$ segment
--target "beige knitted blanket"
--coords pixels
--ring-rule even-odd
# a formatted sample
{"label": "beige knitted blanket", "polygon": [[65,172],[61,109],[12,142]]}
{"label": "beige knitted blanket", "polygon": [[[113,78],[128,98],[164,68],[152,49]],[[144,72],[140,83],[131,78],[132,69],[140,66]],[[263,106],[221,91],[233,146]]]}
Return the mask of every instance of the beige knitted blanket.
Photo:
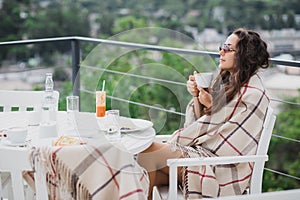
{"label": "beige knitted blanket", "polygon": [[55,200],[66,199],[83,200],[90,199],[105,200],[109,199],[140,200],[147,199],[149,183],[147,173],[137,164],[132,155],[128,153],[120,147],[117,147],[108,143],[101,142],[98,146],[82,145],[59,147],[42,147],[32,150],[38,163],[45,172],[47,179],[47,188],[50,199]]}

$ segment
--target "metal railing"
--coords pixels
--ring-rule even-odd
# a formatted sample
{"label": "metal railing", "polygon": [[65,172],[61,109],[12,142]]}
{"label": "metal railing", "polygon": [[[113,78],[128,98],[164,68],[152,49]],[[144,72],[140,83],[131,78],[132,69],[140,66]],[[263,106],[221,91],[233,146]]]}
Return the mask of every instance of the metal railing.
{"label": "metal railing", "polygon": [[[17,41],[1,42],[0,47],[6,46],[36,44],[54,42],[70,42],[71,46],[72,68],[72,76],[73,94],[80,96],[80,91],[88,93],[93,94],[93,91],[86,90],[84,89],[80,89],[80,76],[77,76],[81,67],[89,68],[94,70],[93,66],[86,66],[80,65],[80,44],[84,42],[109,45],[129,48],[136,49],[141,49],[153,51],[165,52],[169,52],[179,54],[184,54],[200,56],[210,56],[214,58],[219,57],[219,55],[217,52],[213,52],[175,48],[153,45],[142,44],[123,42],[110,40],[106,40],[83,37],[60,37],[56,38],[49,38]],[[160,110],[166,112],[183,116],[185,115],[184,113],[162,108],[133,101],[112,96],[108,96],[108,98],[122,102],[133,104],[144,107]],[[300,67],[300,61],[295,61],[276,59],[271,58],[270,61],[273,64],[289,66],[296,67]],[[159,79],[152,77],[138,76],[138,78],[146,79],[154,81],[158,81],[185,86],[185,83],[181,82],[171,81],[163,79]],[[280,172],[267,168],[266,170],[288,177],[298,180],[300,179],[299,177],[292,176],[288,174]],[[120,74],[130,76],[136,76],[138,75],[112,70],[104,69],[106,72]],[[273,134],[273,137],[279,138],[293,142],[300,143],[300,141],[295,139],[283,137],[278,135]],[[285,103],[300,106],[300,104],[281,100],[279,99],[271,99],[271,101]]]}
{"label": "metal railing", "polygon": [[[74,37],[66,37],[50,38],[38,39],[26,40],[16,41],[0,42],[0,46],[19,45],[35,44],[38,43],[55,42],[70,41],[71,45],[72,57],[72,72],[73,94],[76,95],[80,95],[79,86],[80,88],[80,80],[78,74],[80,66],[80,42],[90,42],[109,45],[114,45],[122,47],[145,49],[155,51],[163,51],[175,53],[180,54],[184,54],[204,56],[218,57],[220,55],[216,52],[212,52],[193,50],[166,47],[162,46],[151,45],[132,43],[116,41],[99,39],[90,38],[73,36]],[[272,64],[291,66],[296,67],[300,67],[300,61],[291,61],[279,59],[275,59],[271,58],[270,60]]]}

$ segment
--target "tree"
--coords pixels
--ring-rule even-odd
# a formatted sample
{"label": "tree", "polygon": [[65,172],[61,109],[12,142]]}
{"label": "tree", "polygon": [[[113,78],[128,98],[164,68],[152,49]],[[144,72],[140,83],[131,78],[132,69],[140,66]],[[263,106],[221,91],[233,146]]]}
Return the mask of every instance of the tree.
{"label": "tree", "polygon": [[288,28],[292,28],[296,27],[295,15],[290,11],[289,13],[288,11],[286,22],[286,27]]}
{"label": "tree", "polygon": [[[89,36],[90,32],[90,28],[88,15],[88,11],[82,7],[79,3],[71,0],[67,0],[63,1],[56,0],[51,2],[46,8],[38,7],[37,11],[32,13],[28,19],[25,24],[25,28],[28,38],[44,38],[51,37],[74,36]],[[70,46],[62,42],[54,44],[52,43],[46,43],[39,45],[35,46],[35,51],[40,52],[40,54],[47,54],[54,51],[65,52],[70,50]]]}
{"label": "tree", "polygon": [[126,31],[137,28],[142,28],[147,27],[147,25],[144,19],[140,18],[139,19],[133,16],[128,16],[120,18],[115,21],[115,25],[112,30],[113,30],[113,33],[119,33],[125,31]]}
{"label": "tree", "polygon": [[107,37],[111,36],[113,33],[112,26],[113,28],[114,22],[116,17],[112,14],[107,12],[107,13],[102,14],[97,21],[100,25],[100,35],[103,36],[103,35]]}
{"label": "tree", "polygon": [[[0,9],[0,17],[1,21],[0,26],[0,41],[8,41],[21,40],[23,35],[23,24],[26,19],[27,12],[26,8],[29,1],[28,0],[24,1],[18,0],[5,0],[3,1],[2,2],[2,6]],[[9,58],[12,59],[18,59],[19,56],[22,56],[21,50],[24,50],[24,48],[15,47],[11,48],[7,48],[1,47],[0,52],[0,60]]]}

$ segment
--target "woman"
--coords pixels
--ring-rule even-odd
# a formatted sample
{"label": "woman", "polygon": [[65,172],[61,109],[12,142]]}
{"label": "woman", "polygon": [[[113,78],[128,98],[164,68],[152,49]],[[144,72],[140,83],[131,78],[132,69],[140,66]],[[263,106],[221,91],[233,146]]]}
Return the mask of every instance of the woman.
{"label": "woman", "polygon": [[[167,144],[154,143],[147,149],[138,156],[138,163],[148,171],[150,182],[150,199],[153,186],[168,184],[168,176],[169,170],[166,164],[166,160],[170,158],[189,157],[230,156],[251,155],[255,154],[262,129],[263,123],[269,102],[264,89],[261,79],[257,73],[260,68],[267,68],[269,65],[269,56],[266,43],[260,38],[259,34],[253,31],[239,28],[227,37],[225,44],[219,48],[220,59],[219,66],[220,72],[214,81],[212,86],[208,92],[202,88],[197,88],[194,80],[194,76],[190,76],[187,85],[188,91],[193,95],[193,99],[187,107],[185,127],[174,132],[170,140]],[[230,165],[185,167],[178,170],[178,182],[182,184],[184,192],[186,198],[216,197],[230,195],[242,195],[249,186],[252,170],[253,163],[242,163],[240,164]],[[200,116],[199,106],[204,106],[204,115]]]}

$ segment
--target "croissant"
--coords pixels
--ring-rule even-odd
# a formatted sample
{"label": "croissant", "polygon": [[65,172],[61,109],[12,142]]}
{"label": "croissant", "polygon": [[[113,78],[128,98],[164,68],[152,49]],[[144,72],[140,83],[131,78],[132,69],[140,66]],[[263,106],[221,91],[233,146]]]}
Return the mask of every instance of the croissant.
{"label": "croissant", "polygon": [[84,142],[77,138],[69,136],[61,136],[56,139],[54,141],[53,139],[52,146],[63,146],[78,145],[86,144],[86,142]]}

